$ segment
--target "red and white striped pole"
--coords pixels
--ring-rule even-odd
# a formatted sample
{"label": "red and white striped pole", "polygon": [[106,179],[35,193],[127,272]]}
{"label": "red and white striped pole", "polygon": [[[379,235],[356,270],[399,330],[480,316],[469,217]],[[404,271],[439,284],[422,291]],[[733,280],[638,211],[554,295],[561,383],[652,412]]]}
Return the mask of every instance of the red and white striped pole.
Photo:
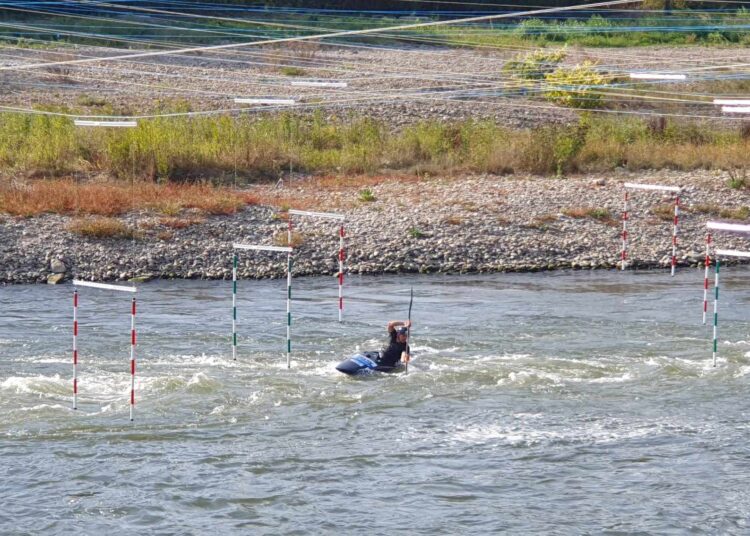
{"label": "red and white striped pole", "polygon": [[73,294],[73,409],[77,410],[77,398],[78,388],[77,375],[78,353],[77,343],[78,329],[77,308],[78,310],[78,292],[76,288]]}
{"label": "red and white striped pole", "polygon": [[679,217],[679,206],[680,200],[679,196],[675,196],[673,228],[672,241],[671,273],[671,277],[675,275],[676,263],[676,257],[677,237]]}
{"label": "red and white striped pole", "polygon": [[[133,421],[133,407],[135,403],[134,390],[135,384],[134,380],[135,372],[135,353],[136,337],[135,326],[136,300],[134,296],[132,300],[131,313],[131,349],[130,353],[131,379],[130,408],[130,420]],[[77,393],[78,389],[77,380],[77,373],[78,351],[77,345],[78,325],[77,317],[78,297],[78,293],[76,289],[74,292],[74,339],[73,343],[74,363],[74,410],[77,405]],[[74,279],[72,285],[101,289],[128,292],[135,293],[137,290],[135,286],[126,286],[86,281]]]}
{"label": "red and white striped pole", "polygon": [[339,322],[342,322],[343,308],[343,295],[344,273],[344,264],[345,258],[344,239],[345,233],[343,224],[341,224],[339,231],[339,255],[338,253],[339,267],[338,279],[339,287]]}
{"label": "red and white striped pole", "polygon": [[629,205],[628,207],[629,194],[627,190],[625,190],[624,197],[624,207],[622,217],[622,221],[623,225],[622,230],[622,240],[621,263],[621,270],[624,271],[626,267],[627,252],[628,240],[628,233],[627,226]]}
{"label": "red and white striped pole", "polygon": [[130,359],[131,379],[130,402],[130,420],[134,421],[135,391],[135,376],[136,364],[135,357],[136,335],[135,325],[136,309],[136,298],[132,297],[131,318],[131,342]]}
{"label": "red and white striped pole", "polygon": [[707,307],[707,300],[709,285],[709,271],[711,263],[710,253],[710,249],[712,241],[712,236],[710,232],[707,234],[706,245],[706,253],[704,263],[704,283],[703,306],[702,324],[706,325]]}

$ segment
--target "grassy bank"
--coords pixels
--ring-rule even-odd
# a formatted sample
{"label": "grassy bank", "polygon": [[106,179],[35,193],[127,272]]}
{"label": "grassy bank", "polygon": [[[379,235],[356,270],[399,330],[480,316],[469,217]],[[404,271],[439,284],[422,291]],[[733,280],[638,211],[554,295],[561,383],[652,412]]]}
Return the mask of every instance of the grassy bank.
{"label": "grassy bank", "polygon": [[685,170],[746,168],[750,163],[750,139],[739,128],[725,129],[696,123],[668,121],[664,124],[634,117],[584,116],[578,124],[569,126],[550,126],[529,130],[511,130],[491,122],[471,121],[455,123],[425,122],[394,132],[384,124],[365,118],[325,121],[321,115],[305,116],[171,118],[141,121],[136,129],[83,129],[74,127],[68,118],[4,113],[0,118],[0,163],[7,176],[31,178],[106,176],[162,183],[210,180],[214,185],[253,182],[275,178],[289,170],[314,174],[351,174],[393,172],[420,173],[470,172],[560,174],[575,172],[600,172],[622,167],[632,170],[665,168]]}

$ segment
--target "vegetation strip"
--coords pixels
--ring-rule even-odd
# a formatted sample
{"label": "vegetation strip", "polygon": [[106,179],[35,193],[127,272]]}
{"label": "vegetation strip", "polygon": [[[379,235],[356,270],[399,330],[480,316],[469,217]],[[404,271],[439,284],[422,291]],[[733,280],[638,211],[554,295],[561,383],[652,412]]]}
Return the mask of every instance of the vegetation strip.
{"label": "vegetation strip", "polygon": [[[205,117],[144,120],[134,129],[92,132],[75,128],[66,118],[12,114],[0,115],[0,164],[15,177],[66,177],[109,176],[129,180],[133,177],[151,182],[179,182],[211,179],[214,183],[254,182],[277,177],[290,168],[312,174],[348,174],[402,171],[412,173],[473,172],[558,174],[607,171],[617,169],[735,169],[750,166],[750,129],[683,121],[652,121],[636,118],[589,116],[584,114],[577,124],[512,130],[491,122],[469,120],[452,123],[425,121],[394,132],[384,123],[365,118],[329,119],[320,114],[298,116],[285,114],[260,118]],[[77,203],[96,200],[101,215],[119,214],[132,196],[128,189],[90,185],[80,190],[73,181],[63,192],[49,191],[46,200],[34,198],[43,205],[30,211],[75,213]],[[232,213],[247,201],[228,191],[212,190],[207,202],[208,185],[178,192],[144,184],[136,188],[137,203],[158,205],[175,194],[183,205],[202,209],[209,213]],[[0,211],[22,215],[31,199],[29,191],[13,187],[7,174],[0,192]],[[372,200],[372,193],[363,189],[363,200]]]}

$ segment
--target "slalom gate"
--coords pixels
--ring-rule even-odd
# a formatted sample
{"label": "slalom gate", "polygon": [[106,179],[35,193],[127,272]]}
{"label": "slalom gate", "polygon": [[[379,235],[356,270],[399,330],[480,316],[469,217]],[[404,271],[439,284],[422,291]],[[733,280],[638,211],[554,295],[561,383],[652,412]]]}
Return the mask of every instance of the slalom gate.
{"label": "slalom gate", "polygon": [[343,315],[343,300],[344,268],[345,255],[344,242],[345,233],[344,224],[344,215],[332,213],[304,211],[291,209],[288,211],[289,217],[289,243],[291,246],[291,230],[292,226],[291,219],[293,215],[300,216],[311,217],[321,219],[329,219],[336,220],[341,222],[338,229],[339,243],[338,258],[339,268],[337,276],[338,280],[338,319],[341,323]]}
{"label": "slalom gate", "polygon": [[[79,326],[78,319],[79,297],[78,289],[76,288],[73,294],[73,410],[77,409],[78,385],[78,367],[79,357],[78,344]],[[136,338],[135,322],[136,312],[136,299],[134,295],[131,305],[130,353],[130,371],[131,375],[130,398],[130,420],[134,421],[136,354],[135,356]],[[133,286],[114,285],[77,280],[72,280],[75,287],[89,287],[97,289],[110,290],[124,292],[136,293],[137,289]]]}
{"label": "slalom gate", "polygon": [[[721,262],[720,257],[729,257],[750,258],[750,251],[746,251],[727,249],[720,249],[716,248],[713,252],[715,260],[714,279],[713,331],[712,342],[712,350],[713,366],[715,367],[717,363],[718,347],[718,312],[719,290],[719,278]],[[711,248],[714,242],[711,231],[742,233],[750,233],[750,225],[742,224],[737,224],[708,221],[707,226],[706,255],[705,263],[703,313],[703,323],[706,324],[707,303],[709,272],[709,268],[711,264]]]}
{"label": "slalom gate", "polygon": [[[287,346],[286,352],[287,360],[287,368],[291,368],[291,295],[292,251],[292,247],[284,246],[251,245],[235,243],[232,247],[237,250],[262,251],[288,253],[287,268]],[[232,352],[233,360],[236,360],[237,354],[237,333],[236,329],[237,313],[236,301],[237,289],[237,279],[238,257],[236,250],[233,256],[233,273],[232,314]],[[291,236],[289,237],[289,243],[291,243]],[[291,227],[288,233],[291,235]]]}
{"label": "slalom gate", "polygon": [[[136,335],[135,327],[136,305],[136,299],[133,295],[131,306],[130,361],[131,380],[130,397],[130,421],[134,420],[135,392],[135,373],[136,361],[135,357]],[[74,119],[73,123],[75,127],[129,129],[138,127],[138,122],[132,119],[124,120],[107,119],[103,120]],[[77,409],[77,401],[78,385],[77,376],[78,354],[77,340],[78,334],[78,293],[77,288],[74,292],[74,300],[73,368],[74,409]],[[105,290],[136,293],[136,286],[115,285],[78,280],[74,279],[72,284],[77,287],[87,287]],[[135,170],[131,178],[131,185],[134,189],[135,177]],[[133,148],[131,144],[131,159],[134,158],[132,152]],[[135,209],[135,202],[132,207]]]}
{"label": "slalom gate", "polygon": [[622,231],[621,270],[625,271],[628,258],[628,246],[630,238],[628,227],[628,223],[630,216],[629,212],[630,190],[641,190],[662,191],[674,193],[674,211],[672,241],[671,264],[671,275],[675,276],[676,260],[676,253],[679,213],[680,196],[682,189],[679,187],[646,184],[630,183],[624,183],[624,207],[622,217]]}

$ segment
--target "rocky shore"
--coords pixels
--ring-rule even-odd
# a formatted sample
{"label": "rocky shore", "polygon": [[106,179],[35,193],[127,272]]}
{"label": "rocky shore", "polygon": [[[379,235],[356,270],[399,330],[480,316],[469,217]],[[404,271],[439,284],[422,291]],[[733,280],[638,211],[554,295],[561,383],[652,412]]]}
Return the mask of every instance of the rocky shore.
{"label": "rocky shore", "polygon": [[[382,178],[367,186],[370,195],[362,196],[363,186],[322,187],[315,179],[297,178],[279,186],[256,186],[257,193],[289,201],[290,207],[343,213],[346,217],[346,272],[358,274],[399,273],[461,273],[571,269],[611,269],[619,266],[623,181],[682,186],[678,255],[679,267],[698,266],[704,261],[706,220],[743,216],[743,207],[750,207],[750,192],[729,187],[727,175],[715,172],[675,172],[667,171],[564,178],[491,176],[412,178]],[[84,239],[68,231],[69,218],[52,214],[23,220],[0,215],[0,283],[33,283],[62,282],[75,278],[102,281],[123,281],[134,277],[231,279],[233,242],[278,245],[285,241],[287,225],[283,209],[253,205],[232,216],[208,216],[185,228],[163,228],[158,215],[142,213],[125,215],[124,222],[140,230],[137,239]],[[637,268],[666,268],[670,263],[672,224],[669,213],[670,194],[638,190],[631,195],[630,261]],[[338,272],[338,230],[336,222],[299,217],[294,220],[294,275],[332,275]],[[242,251],[239,264],[240,278],[281,277],[286,270],[284,255]],[[747,249],[750,244],[741,237],[721,233],[716,239],[717,247]]]}

